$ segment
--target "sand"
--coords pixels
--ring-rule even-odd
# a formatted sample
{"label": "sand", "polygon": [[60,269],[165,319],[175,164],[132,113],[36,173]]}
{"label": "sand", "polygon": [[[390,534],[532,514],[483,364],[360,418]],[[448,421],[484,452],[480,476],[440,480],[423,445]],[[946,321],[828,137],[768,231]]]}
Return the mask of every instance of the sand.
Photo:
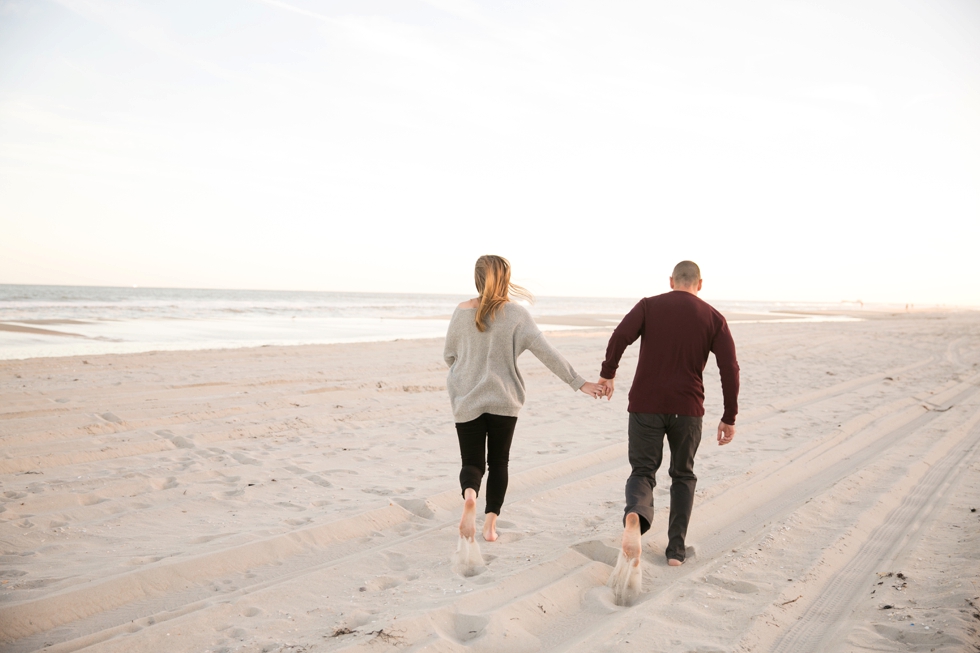
{"label": "sand", "polygon": [[[708,363],[705,435],[695,468],[700,478],[685,565],[668,568],[663,557],[669,480],[662,471],[654,527],[644,538],[642,584],[629,606],[617,606],[607,582],[618,554],[626,463],[626,397],[638,347],[629,350],[611,403],[572,392],[528,355],[521,360],[529,392],[512,449],[511,484],[494,543],[480,542],[482,564],[454,572],[459,520],[458,459],[439,340],[53,358],[0,362],[0,650],[5,651],[528,651],[967,651],[980,643],[980,398],[980,313],[905,313],[845,323],[734,323],[743,383],[737,439],[725,448],[712,442],[721,407],[717,371]],[[596,375],[610,328],[552,332],[550,338],[585,377]]]}

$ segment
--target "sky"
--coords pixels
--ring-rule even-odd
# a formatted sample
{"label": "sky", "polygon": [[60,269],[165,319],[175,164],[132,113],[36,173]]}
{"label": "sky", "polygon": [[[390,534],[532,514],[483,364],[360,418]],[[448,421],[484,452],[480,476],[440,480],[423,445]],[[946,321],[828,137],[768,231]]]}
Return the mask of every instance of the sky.
{"label": "sky", "polygon": [[486,252],[510,258],[516,280],[540,295],[635,297],[663,292],[674,263],[685,258],[700,263],[708,299],[884,302],[980,306],[980,4],[972,0],[569,1],[377,0],[206,0],[154,2],[91,0],[0,0],[0,283],[454,293],[471,292],[473,261]]}

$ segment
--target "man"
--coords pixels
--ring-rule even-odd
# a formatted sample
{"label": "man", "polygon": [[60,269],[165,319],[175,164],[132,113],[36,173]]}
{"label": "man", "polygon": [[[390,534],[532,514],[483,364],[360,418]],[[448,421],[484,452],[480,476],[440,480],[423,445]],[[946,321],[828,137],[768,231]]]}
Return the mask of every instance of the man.
{"label": "man", "polygon": [[671,455],[669,473],[672,480],[666,556],[669,566],[679,566],[686,560],[685,537],[692,510],[696,481],[692,466],[701,437],[704,391],[702,374],[710,351],[715,354],[720,373],[724,402],[724,413],[718,426],[717,439],[719,445],[729,444],[734,437],[739,385],[739,372],[733,340],[725,319],[719,312],[697,297],[702,285],[699,267],[691,261],[682,261],[675,266],[670,281],[672,292],[642,299],[624,318],[610,338],[601,371],[600,384],[606,386],[606,397],[612,398],[616,370],[624,350],[637,339],[641,338],[639,358],[629,397],[629,459],[632,471],[625,488],[626,501],[622,547],[624,557],[636,566],[641,550],[641,537],[650,527],[654,515],[653,492],[663,453],[663,440],[666,435]]}

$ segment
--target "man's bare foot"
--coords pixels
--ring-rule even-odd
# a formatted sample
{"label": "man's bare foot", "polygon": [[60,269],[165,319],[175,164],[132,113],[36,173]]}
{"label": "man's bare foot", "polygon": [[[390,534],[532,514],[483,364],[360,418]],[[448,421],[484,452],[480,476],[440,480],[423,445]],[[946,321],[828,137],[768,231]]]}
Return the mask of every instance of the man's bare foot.
{"label": "man's bare foot", "polygon": [[674,567],[681,566],[683,563],[683,561],[675,559],[668,559],[667,563],[669,564],[667,565]]}
{"label": "man's bare foot", "polygon": [[638,564],[641,552],[641,542],[640,523],[637,513],[628,513],[625,522],[625,527],[622,539],[622,550],[625,557],[630,560],[635,560]]}
{"label": "man's bare foot", "polygon": [[474,541],[476,526],[475,522],[476,514],[476,493],[471,489],[467,489],[465,493],[465,499],[463,511],[459,527],[460,536],[470,541]]}
{"label": "man's bare foot", "polygon": [[494,542],[498,537],[495,527],[498,515],[494,513],[487,513],[483,529],[483,538],[488,542]]}

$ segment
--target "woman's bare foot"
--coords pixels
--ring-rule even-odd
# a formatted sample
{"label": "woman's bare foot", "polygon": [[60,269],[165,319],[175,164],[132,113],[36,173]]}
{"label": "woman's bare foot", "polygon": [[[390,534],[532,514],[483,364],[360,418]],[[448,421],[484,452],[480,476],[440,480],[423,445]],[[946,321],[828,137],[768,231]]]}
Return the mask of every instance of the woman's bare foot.
{"label": "woman's bare foot", "polygon": [[476,492],[470,488],[465,491],[465,499],[463,511],[459,527],[460,536],[470,541],[475,541],[475,534],[476,526],[475,522],[476,514]]}
{"label": "woman's bare foot", "polygon": [[483,529],[483,538],[488,542],[494,542],[498,537],[495,527],[498,515],[494,513],[487,513]]}
{"label": "woman's bare foot", "polygon": [[675,559],[668,559],[667,561],[668,565],[674,567],[683,565],[683,561]]}
{"label": "woman's bare foot", "polygon": [[623,553],[627,559],[639,561],[641,550],[641,542],[640,523],[637,513],[630,513],[626,515],[625,526],[622,541],[622,549]]}

